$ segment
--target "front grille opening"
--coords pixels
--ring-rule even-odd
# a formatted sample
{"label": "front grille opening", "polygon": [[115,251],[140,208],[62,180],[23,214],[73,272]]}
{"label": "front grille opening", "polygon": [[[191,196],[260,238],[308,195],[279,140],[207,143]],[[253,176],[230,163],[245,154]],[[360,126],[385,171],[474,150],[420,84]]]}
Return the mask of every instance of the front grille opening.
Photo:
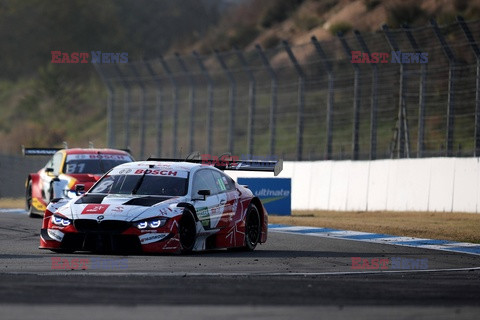
{"label": "front grille opening", "polygon": [[103,233],[118,234],[123,232],[128,229],[131,225],[130,223],[125,221],[107,220],[102,221],[98,222],[96,220],[84,219],[78,219],[73,222],[75,227],[79,232],[86,233]]}

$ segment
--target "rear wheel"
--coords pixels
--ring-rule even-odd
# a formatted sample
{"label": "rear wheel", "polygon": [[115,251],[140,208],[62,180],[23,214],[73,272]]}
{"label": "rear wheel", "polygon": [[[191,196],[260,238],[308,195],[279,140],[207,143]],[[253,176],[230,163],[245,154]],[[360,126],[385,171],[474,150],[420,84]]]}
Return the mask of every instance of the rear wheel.
{"label": "rear wheel", "polygon": [[253,251],[259,242],[261,233],[261,222],[260,215],[259,211],[255,205],[251,205],[248,211],[246,216],[245,227],[245,245],[244,249],[247,251]]}
{"label": "rear wheel", "polygon": [[182,249],[182,253],[191,253],[194,247],[196,238],[196,222],[193,214],[190,210],[186,209],[185,210],[180,220],[179,227],[180,242]]}
{"label": "rear wheel", "polygon": [[34,210],[32,203],[32,180],[29,179],[27,183],[26,192],[26,210],[28,213],[29,217],[35,217]]}

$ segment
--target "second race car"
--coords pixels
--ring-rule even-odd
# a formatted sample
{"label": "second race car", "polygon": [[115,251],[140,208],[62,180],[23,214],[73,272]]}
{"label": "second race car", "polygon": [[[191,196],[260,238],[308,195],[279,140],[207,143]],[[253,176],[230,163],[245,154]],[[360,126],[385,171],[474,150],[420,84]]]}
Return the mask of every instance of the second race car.
{"label": "second race car", "polygon": [[77,184],[83,185],[87,191],[101,176],[112,168],[123,163],[134,161],[129,153],[125,151],[114,149],[73,148],[69,149],[37,148],[24,148],[24,155],[53,155],[46,165],[36,173],[30,173],[26,180],[26,209],[30,216],[37,215],[43,215],[48,204],[52,199],[59,198],[70,198],[75,196],[75,188]]}

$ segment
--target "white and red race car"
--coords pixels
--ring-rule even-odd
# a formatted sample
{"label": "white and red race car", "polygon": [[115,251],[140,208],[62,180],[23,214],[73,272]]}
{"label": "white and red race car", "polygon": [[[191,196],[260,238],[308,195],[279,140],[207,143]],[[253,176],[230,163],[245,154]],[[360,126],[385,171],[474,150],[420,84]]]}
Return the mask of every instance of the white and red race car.
{"label": "white and red race car", "polygon": [[77,148],[67,149],[43,148],[24,148],[24,155],[31,155],[35,156],[46,155],[52,156],[45,166],[36,173],[30,173],[26,180],[26,209],[30,216],[37,215],[43,215],[48,204],[52,200],[56,198],[71,198],[75,196],[75,188],[77,184],[82,184],[87,191],[101,176],[114,167],[120,164],[133,161],[132,156],[127,152],[122,150],[112,149]]}
{"label": "white and red race car", "polygon": [[183,160],[179,162],[151,160],[147,161],[125,163],[114,168],[101,178],[88,192],[70,200],[62,199],[50,203],[45,212],[41,231],[40,248],[61,252],[83,251],[104,252],[140,252],[149,253],[169,252],[178,253],[220,248],[234,248],[253,250],[258,243],[264,243],[267,239],[268,215],[260,200],[246,187],[239,185],[221,170],[271,171],[277,175],[282,169],[282,161],[226,161],[220,166],[206,165],[196,160]]}

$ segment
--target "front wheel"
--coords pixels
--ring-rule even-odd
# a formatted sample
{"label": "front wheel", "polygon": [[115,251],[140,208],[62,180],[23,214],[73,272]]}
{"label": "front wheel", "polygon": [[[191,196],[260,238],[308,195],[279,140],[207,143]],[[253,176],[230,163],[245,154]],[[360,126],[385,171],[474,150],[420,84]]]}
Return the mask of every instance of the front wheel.
{"label": "front wheel", "polygon": [[194,247],[196,238],[196,222],[193,214],[190,210],[186,209],[185,210],[180,220],[179,227],[179,233],[182,253],[191,253]]}
{"label": "front wheel", "polygon": [[260,214],[258,209],[255,205],[251,205],[247,213],[245,220],[245,245],[244,249],[247,251],[253,251],[259,242],[261,234],[261,223]]}

